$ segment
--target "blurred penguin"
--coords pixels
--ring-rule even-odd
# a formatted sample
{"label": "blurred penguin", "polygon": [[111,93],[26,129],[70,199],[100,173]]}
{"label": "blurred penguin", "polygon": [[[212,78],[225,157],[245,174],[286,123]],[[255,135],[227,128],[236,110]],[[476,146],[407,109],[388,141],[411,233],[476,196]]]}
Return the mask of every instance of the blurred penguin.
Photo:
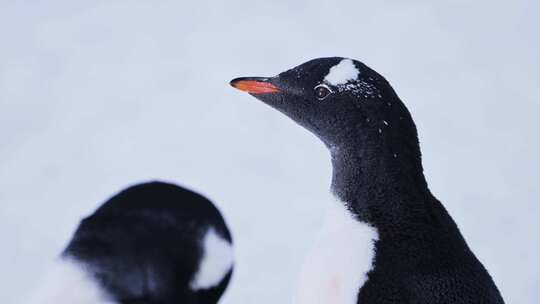
{"label": "blurred penguin", "polygon": [[29,304],[162,304],[204,304],[217,303],[228,285],[233,269],[232,238],[224,220],[217,208],[205,197],[176,185],[160,182],[152,182],[133,186],[120,192],[108,200],[90,216],[82,220],[68,245],[53,268],[33,295]]}

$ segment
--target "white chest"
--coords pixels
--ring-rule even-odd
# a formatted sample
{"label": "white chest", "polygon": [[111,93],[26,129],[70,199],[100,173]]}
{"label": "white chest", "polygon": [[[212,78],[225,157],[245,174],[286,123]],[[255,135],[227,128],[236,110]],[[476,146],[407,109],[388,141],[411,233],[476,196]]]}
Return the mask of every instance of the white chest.
{"label": "white chest", "polygon": [[305,261],[294,300],[293,304],[356,304],[358,292],[367,279],[367,273],[372,269],[375,253],[374,242],[379,239],[377,230],[365,223],[358,221],[346,208],[344,202],[332,202],[325,219],[322,229],[311,253]]}
{"label": "white chest", "polygon": [[68,258],[58,260],[43,279],[37,289],[31,293],[29,297],[25,302],[27,304],[47,304],[51,303],[60,304],[116,304],[116,302],[109,299],[108,295],[90,275],[82,264]]}

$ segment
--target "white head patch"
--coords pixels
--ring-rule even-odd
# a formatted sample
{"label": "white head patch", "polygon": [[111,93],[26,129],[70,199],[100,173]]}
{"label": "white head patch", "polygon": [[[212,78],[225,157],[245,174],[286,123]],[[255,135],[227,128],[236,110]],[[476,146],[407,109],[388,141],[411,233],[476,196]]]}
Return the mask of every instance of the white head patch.
{"label": "white head patch", "polygon": [[219,236],[211,226],[207,231],[202,241],[203,249],[203,254],[199,265],[199,269],[192,279],[190,286],[192,290],[208,289],[219,284],[225,276],[231,269],[233,264],[233,253],[231,245],[228,241]]}
{"label": "white head patch", "polygon": [[358,79],[359,71],[356,67],[351,59],[343,59],[336,65],[330,68],[329,73],[325,76],[324,81],[332,85],[336,86],[344,84],[349,81]]}

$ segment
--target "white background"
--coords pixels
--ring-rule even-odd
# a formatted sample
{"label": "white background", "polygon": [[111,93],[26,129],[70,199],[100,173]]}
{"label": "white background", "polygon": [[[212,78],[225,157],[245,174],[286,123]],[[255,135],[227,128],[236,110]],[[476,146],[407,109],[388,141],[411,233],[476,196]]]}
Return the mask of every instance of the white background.
{"label": "white background", "polygon": [[540,67],[539,2],[535,1],[413,1],[264,1],[0,1],[0,236],[0,302],[17,304],[69,239],[80,218],[92,212],[105,199],[127,185],[152,179],[173,181],[200,191],[215,201],[228,221],[236,241],[237,269],[223,303],[288,303],[303,256],[320,226],[330,178],[329,153],[316,138],[261,102],[228,86],[229,79],[239,76],[270,76],[315,57],[339,55],[359,59],[387,77],[412,112],[418,126],[426,173],[432,191],[450,211],[475,253],[492,274],[507,303],[537,303],[540,292],[538,175],[540,146],[538,131]]}

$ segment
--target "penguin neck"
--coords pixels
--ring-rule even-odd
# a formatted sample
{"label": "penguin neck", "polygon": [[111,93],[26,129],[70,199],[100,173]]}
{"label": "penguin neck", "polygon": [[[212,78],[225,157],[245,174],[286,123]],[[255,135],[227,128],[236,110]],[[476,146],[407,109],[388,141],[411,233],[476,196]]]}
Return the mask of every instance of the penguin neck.
{"label": "penguin neck", "polygon": [[401,136],[391,136],[391,134],[374,134],[370,135],[360,134],[346,144],[337,145],[330,148],[332,160],[333,172],[331,188],[334,195],[345,204],[348,209],[360,220],[379,228],[386,225],[395,225],[399,226],[411,220],[418,208],[425,208],[426,197],[430,195],[423,173],[419,148],[416,140],[412,145],[400,140],[393,140]]}

